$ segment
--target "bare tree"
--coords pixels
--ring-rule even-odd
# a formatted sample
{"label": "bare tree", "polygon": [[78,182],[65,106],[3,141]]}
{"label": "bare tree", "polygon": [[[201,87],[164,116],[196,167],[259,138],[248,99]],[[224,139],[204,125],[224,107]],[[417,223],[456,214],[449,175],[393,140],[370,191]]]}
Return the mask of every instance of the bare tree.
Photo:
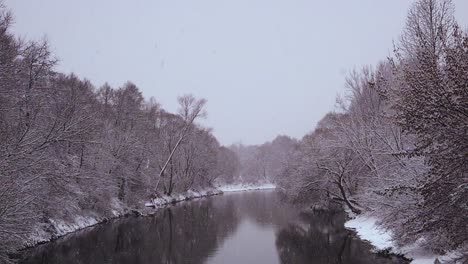
{"label": "bare tree", "polygon": [[203,109],[206,103],[205,99],[197,99],[191,95],[186,95],[178,98],[178,101],[180,106],[179,110],[179,114],[184,121],[184,125],[180,130],[178,139],[174,146],[171,150],[170,153],[161,169],[156,183],[155,188],[156,193],[159,186],[160,180],[164,177],[164,173],[168,165],[171,161],[174,154],[184,139],[190,132],[194,122],[197,118],[202,117],[205,115],[204,109]]}

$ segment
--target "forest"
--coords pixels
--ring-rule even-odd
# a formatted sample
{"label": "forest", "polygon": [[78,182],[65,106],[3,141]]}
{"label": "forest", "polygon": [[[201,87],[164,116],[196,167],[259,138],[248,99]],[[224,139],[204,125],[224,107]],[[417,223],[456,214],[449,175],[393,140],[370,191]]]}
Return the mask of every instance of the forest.
{"label": "forest", "polygon": [[303,137],[287,156],[291,157],[276,176],[278,186],[295,202],[308,203],[321,207],[334,203],[341,204],[356,214],[370,213],[379,217],[383,226],[393,231],[395,240],[401,245],[418,243],[440,253],[454,251],[461,252],[461,261],[468,259],[468,50],[468,35],[457,24],[454,18],[454,6],[450,1],[420,0],[415,3],[408,13],[406,25],[399,40],[394,47],[394,54],[374,67],[369,66],[352,72],[346,80],[346,93],[337,98],[337,110],[324,116],[312,132]]}
{"label": "forest", "polygon": [[74,221],[77,215],[92,215],[101,218],[110,217],[142,206],[150,198],[193,190],[200,190],[214,187],[215,180],[231,183],[237,175],[239,160],[233,151],[220,145],[210,130],[197,124],[197,120],[204,117],[206,100],[186,95],[178,97],[179,113],[171,113],[163,110],[154,98],[145,99],[134,83],[128,82],[119,87],[111,87],[107,84],[97,88],[86,79],[81,79],[72,74],[66,75],[54,70],[57,60],[51,52],[47,42],[25,41],[17,38],[9,31],[14,15],[3,5],[0,11],[0,245],[1,259],[7,261],[7,254],[13,250],[23,247],[24,241],[31,238],[32,233],[52,228],[51,219]]}
{"label": "forest", "polygon": [[454,18],[455,7],[450,0],[419,0],[412,5],[400,37],[393,45],[393,53],[376,65],[353,70],[345,80],[346,91],[336,99],[336,110],[325,115],[312,131],[299,140],[283,135],[261,145],[241,145],[222,146],[209,128],[199,124],[206,115],[206,100],[189,94],[178,97],[179,110],[176,114],[164,110],[155,98],[145,98],[137,86],[130,81],[114,88],[107,84],[99,87],[73,74],[65,74],[55,71],[57,61],[47,41],[29,41],[17,37],[10,31],[14,16],[4,4],[0,8],[0,262],[12,262],[9,256],[39,233],[54,233],[54,219],[73,222],[78,217],[112,218],[144,207],[145,202],[158,197],[182,194],[191,191],[211,190],[222,184],[272,182],[289,202],[320,208],[338,204],[355,214],[371,214],[378,217],[382,226],[392,231],[399,245],[418,243],[438,253],[459,252],[461,262],[468,258],[468,36]]}

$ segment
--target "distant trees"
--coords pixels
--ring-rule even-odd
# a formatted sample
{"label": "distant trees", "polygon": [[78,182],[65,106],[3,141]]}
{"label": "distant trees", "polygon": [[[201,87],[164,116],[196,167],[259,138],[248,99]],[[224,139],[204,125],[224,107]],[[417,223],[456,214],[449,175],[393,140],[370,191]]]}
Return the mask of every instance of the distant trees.
{"label": "distant trees", "polygon": [[240,173],[241,167],[240,161],[238,157],[235,152],[228,148],[221,146],[218,154],[218,158],[219,162],[217,168],[217,173],[219,176],[219,180],[229,184],[236,182]]}
{"label": "distant trees", "polygon": [[289,156],[296,147],[297,141],[287,136],[277,136],[273,141],[260,145],[245,146],[241,144],[233,145],[229,148],[236,153],[239,158],[240,166],[240,175],[243,182],[274,182],[278,180],[289,160]]}
{"label": "distant trees", "polygon": [[303,138],[284,169],[282,178],[279,182],[282,190],[296,201],[313,200],[317,203],[340,202],[355,212],[367,211],[379,215],[387,227],[391,227],[398,242],[405,243],[420,240],[436,250],[440,251],[457,249],[462,252],[466,252],[468,232],[466,224],[468,220],[468,183],[467,179],[468,163],[468,142],[467,138],[468,114],[468,36],[457,25],[453,16],[454,8],[450,0],[420,0],[415,3],[409,13],[405,30],[395,52],[395,57],[379,65],[376,69],[366,68],[358,72],[353,72],[347,80],[347,95],[337,101],[340,107],[337,112],[327,114],[313,132]]}

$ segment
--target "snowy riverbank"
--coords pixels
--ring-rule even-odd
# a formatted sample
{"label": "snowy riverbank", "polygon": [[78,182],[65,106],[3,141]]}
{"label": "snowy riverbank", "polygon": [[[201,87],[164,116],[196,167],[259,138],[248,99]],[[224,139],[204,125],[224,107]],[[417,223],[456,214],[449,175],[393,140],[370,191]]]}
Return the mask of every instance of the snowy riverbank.
{"label": "snowy riverbank", "polygon": [[378,225],[378,219],[369,215],[361,215],[355,216],[351,214],[349,215],[353,218],[345,223],[345,227],[349,229],[355,230],[360,238],[369,242],[378,250],[382,250],[389,249],[391,253],[402,254],[406,257],[412,259],[412,264],[433,264],[437,259],[442,262],[451,260],[455,257],[457,257],[457,253],[452,253],[442,256],[435,254],[421,246],[422,243],[418,242],[400,248],[396,246],[392,238],[392,234],[391,230],[386,230]]}
{"label": "snowy riverbank", "polygon": [[239,184],[229,185],[219,186],[218,189],[224,192],[237,192],[241,191],[260,190],[274,189],[277,187],[273,184],[269,183],[266,183],[262,184],[256,184],[258,185],[252,184]]}
{"label": "snowy riverbank", "polygon": [[52,241],[58,238],[74,232],[106,222],[113,219],[132,214],[132,210],[125,208],[115,198],[111,205],[112,216],[105,216],[101,215],[96,212],[88,212],[81,215],[76,215],[69,219],[48,218],[47,223],[39,223],[31,234],[24,243],[24,247],[27,248]]}
{"label": "snowy riverbank", "polygon": [[145,207],[152,207],[157,208],[184,201],[192,200],[195,199],[209,196],[218,195],[223,193],[221,190],[217,189],[209,189],[211,190],[206,190],[196,191],[190,190],[185,193],[182,193],[169,196],[166,195],[153,199],[149,202],[145,203]]}
{"label": "snowy riverbank", "polygon": [[215,187],[217,188],[207,190],[197,191],[190,190],[185,193],[168,196],[164,196],[153,199],[149,202],[144,204],[147,207],[154,207],[156,208],[183,201],[185,201],[208,196],[217,195],[221,194],[225,192],[237,192],[244,191],[259,190],[274,189],[277,187],[273,184],[269,183],[262,184],[242,184],[222,185]]}
{"label": "snowy riverbank", "polygon": [[[73,218],[68,220],[58,219],[49,219],[48,223],[42,223],[38,225],[33,233],[24,243],[25,247],[32,247],[36,245],[52,241],[58,238],[85,228],[91,227],[109,220],[133,214],[140,215],[150,215],[155,212],[147,211],[151,209],[140,208],[140,210],[123,208],[117,200],[112,203],[112,216],[107,218],[96,213],[90,213],[86,215],[78,215]],[[258,190],[274,189],[277,186],[267,183],[265,184],[245,184],[223,185],[215,188],[198,191],[190,190],[185,193],[159,197],[144,204],[146,208],[151,207],[156,209],[180,202],[216,195],[220,195],[226,192],[234,192]]]}

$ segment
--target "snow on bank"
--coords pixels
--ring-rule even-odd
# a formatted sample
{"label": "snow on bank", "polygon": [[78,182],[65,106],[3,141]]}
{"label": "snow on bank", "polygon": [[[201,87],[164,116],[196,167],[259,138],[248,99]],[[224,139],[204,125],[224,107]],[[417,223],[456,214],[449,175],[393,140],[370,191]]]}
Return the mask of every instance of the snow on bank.
{"label": "snow on bank", "polygon": [[[112,217],[109,218],[92,213],[88,215],[76,215],[72,220],[52,219],[48,219],[48,223],[40,223],[36,226],[35,230],[26,240],[24,244],[25,247],[32,247],[39,244],[51,241],[57,238],[65,235],[106,221],[112,218],[116,218],[130,214],[134,211],[125,208],[116,198],[111,201],[111,206]],[[190,190],[182,194],[177,194],[170,196],[164,196],[153,199],[149,202],[145,203],[145,207],[149,207],[158,208],[179,202],[210,196],[222,194],[224,192],[232,192],[254,190],[273,189],[276,187],[272,184],[248,185],[244,184],[238,184],[234,185],[227,185],[221,186],[215,189],[210,189],[198,191]]]}
{"label": "snow on bank", "polygon": [[98,222],[97,218],[95,217],[87,216],[89,217],[77,216],[74,221],[70,223],[60,220],[54,220],[50,219],[50,220],[52,224],[56,229],[57,230],[56,235],[61,236],[74,231],[77,230],[90,226],[97,224]]}
{"label": "snow on bank", "polygon": [[190,200],[203,197],[221,194],[225,192],[235,192],[255,190],[260,190],[273,189],[277,187],[270,183],[266,183],[262,184],[244,184],[222,185],[214,189],[204,190],[198,191],[190,190],[185,193],[181,194],[177,194],[169,196],[166,195],[153,199],[149,202],[145,203],[145,207],[161,207],[178,202]]}
{"label": "snow on bank", "polygon": [[392,231],[384,229],[378,225],[378,219],[368,215],[358,215],[345,223],[345,227],[349,229],[355,230],[360,238],[369,242],[378,250],[390,249],[391,252],[397,254],[403,254],[405,257],[413,259],[410,263],[415,264],[434,264],[436,259],[443,261],[448,261],[457,257],[457,252],[452,252],[443,256],[437,255],[426,249],[422,246],[424,241],[420,240],[413,244],[398,248],[392,239]]}
{"label": "snow on bank", "polygon": [[[77,215],[70,219],[66,220],[55,218],[49,218],[47,223],[38,223],[31,235],[26,240],[23,245],[26,247],[32,247],[39,244],[49,242],[64,235],[75,232],[82,229],[93,226],[110,219],[108,217],[100,216],[97,213],[89,212],[87,215]],[[110,218],[117,218],[123,216],[128,212],[117,198],[111,200],[111,209],[112,215]]]}
{"label": "snow on bank", "polygon": [[77,216],[71,221],[66,221],[59,219],[49,219],[49,224],[42,223],[37,226],[34,231],[25,243],[25,247],[30,247],[38,244],[48,242],[54,239],[79,230],[88,227],[93,226],[97,224],[103,220],[96,216]]}
{"label": "snow on bank", "polygon": [[359,237],[370,242],[371,244],[379,250],[382,250],[390,247],[394,247],[392,240],[392,235],[390,231],[385,230],[381,228],[377,225],[377,219],[370,216],[366,216],[360,215],[355,218],[350,220],[345,223],[345,227],[350,229],[354,229],[357,233]]}
{"label": "snow on bank", "polygon": [[258,190],[274,189],[277,187],[273,184],[269,183],[266,183],[262,184],[256,184],[258,185],[252,184],[239,184],[229,185],[219,186],[218,189],[224,192],[237,192],[241,191]]}
{"label": "snow on bank", "polygon": [[183,201],[191,200],[194,199],[209,196],[221,194],[224,193],[220,190],[216,189],[211,189],[213,190],[208,190],[196,191],[190,190],[185,193],[181,194],[177,194],[169,196],[166,195],[153,199],[149,202],[145,203],[146,208],[147,207],[154,207],[156,208]]}
{"label": "snow on bank", "polygon": [[458,263],[462,264],[462,263],[466,264],[467,263],[462,261],[464,260],[454,261],[460,258],[462,254],[457,251],[453,251],[449,252],[444,255],[435,254],[431,251],[423,247],[424,242],[425,243],[424,239],[421,239],[410,245],[407,245],[399,249],[398,249],[401,253],[410,258],[413,259],[412,264],[434,264],[437,258],[440,262],[437,263],[447,263],[445,262],[454,263]]}

